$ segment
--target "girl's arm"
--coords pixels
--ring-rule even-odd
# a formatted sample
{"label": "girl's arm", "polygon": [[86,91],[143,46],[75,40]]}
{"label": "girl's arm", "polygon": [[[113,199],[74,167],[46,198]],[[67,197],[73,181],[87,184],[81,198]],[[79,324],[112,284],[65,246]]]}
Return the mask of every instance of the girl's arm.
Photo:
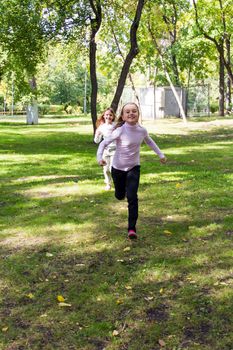
{"label": "girl's arm", "polygon": [[119,128],[115,129],[110,136],[104,139],[99,145],[97,152],[97,160],[100,165],[104,165],[99,163],[101,162],[102,164],[102,159],[104,150],[108,145],[119,137],[121,133],[122,129],[120,126]]}
{"label": "girl's arm", "polygon": [[150,136],[148,134],[148,132],[144,139],[145,143],[158,155],[161,160],[162,163],[165,163],[166,162],[166,158],[162,151],[160,149]]}
{"label": "girl's arm", "polygon": [[103,137],[103,135],[100,129],[100,128],[99,126],[96,130],[94,138],[94,142],[98,144],[99,143],[100,143]]}

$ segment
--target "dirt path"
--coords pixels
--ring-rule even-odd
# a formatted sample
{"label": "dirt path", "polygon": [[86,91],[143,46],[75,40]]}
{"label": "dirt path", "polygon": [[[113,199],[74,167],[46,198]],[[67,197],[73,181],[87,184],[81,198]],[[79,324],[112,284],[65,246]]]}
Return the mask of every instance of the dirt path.
{"label": "dirt path", "polygon": [[187,134],[193,131],[207,131],[212,130],[219,127],[226,128],[233,128],[233,119],[218,119],[207,121],[199,121],[197,120],[193,121],[189,121],[185,125],[181,119],[173,118],[167,119],[160,119],[153,122],[149,121],[144,121],[143,124],[149,132],[159,134]]}

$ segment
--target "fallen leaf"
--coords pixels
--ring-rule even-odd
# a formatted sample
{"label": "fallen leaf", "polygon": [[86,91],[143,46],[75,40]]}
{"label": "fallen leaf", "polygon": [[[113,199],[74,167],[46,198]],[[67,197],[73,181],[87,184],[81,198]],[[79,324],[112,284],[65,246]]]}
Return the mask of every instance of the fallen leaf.
{"label": "fallen leaf", "polygon": [[58,295],[57,298],[58,301],[60,302],[64,302],[65,300],[65,299],[62,295]]}
{"label": "fallen leaf", "polygon": [[161,339],[160,338],[158,342],[161,347],[163,347],[167,344]]}
{"label": "fallen leaf", "polygon": [[123,303],[123,300],[121,299],[117,299],[116,303],[118,304],[118,305]]}
{"label": "fallen leaf", "polygon": [[172,235],[172,232],[168,230],[164,230],[163,232],[165,233],[163,234]]}
{"label": "fallen leaf", "polygon": [[159,292],[160,292],[161,295],[163,292],[163,288],[161,288]]}
{"label": "fallen leaf", "polygon": [[3,327],[2,330],[2,332],[7,332],[9,328],[10,327],[5,326],[7,327]]}
{"label": "fallen leaf", "polygon": [[124,252],[129,251],[132,249],[130,247],[126,247],[126,249],[125,247],[123,251],[126,251]]}
{"label": "fallen leaf", "polygon": [[60,302],[58,305],[61,307],[71,307],[72,305],[64,302]]}
{"label": "fallen leaf", "polygon": [[48,252],[46,253],[46,257],[53,257],[53,254]]}
{"label": "fallen leaf", "polygon": [[26,295],[28,298],[33,299],[34,297],[35,296],[31,293],[30,293]]}
{"label": "fallen leaf", "polygon": [[128,285],[124,287],[128,290],[132,290],[132,287]]}
{"label": "fallen leaf", "polygon": [[116,330],[114,330],[112,334],[114,336],[118,336],[119,334],[120,333]]}

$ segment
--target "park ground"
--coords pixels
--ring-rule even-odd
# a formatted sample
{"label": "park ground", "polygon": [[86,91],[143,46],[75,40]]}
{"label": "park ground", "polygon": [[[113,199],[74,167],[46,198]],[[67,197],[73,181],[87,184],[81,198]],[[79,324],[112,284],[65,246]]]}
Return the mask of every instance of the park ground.
{"label": "park ground", "polygon": [[127,214],[126,202],[116,202],[113,191],[104,191],[102,169],[97,165],[95,157],[97,147],[93,142],[91,120],[84,117],[51,117],[41,118],[39,125],[26,125],[24,117],[11,118],[1,117],[0,184],[1,188],[0,207],[0,350],[129,350],[233,350],[233,204],[233,118],[192,118],[186,125],[179,119],[166,119],[153,122],[145,121],[144,125],[168,158],[167,165],[161,165],[158,159],[146,145],[141,146],[141,179],[139,197],[138,241],[132,243],[126,239]]}

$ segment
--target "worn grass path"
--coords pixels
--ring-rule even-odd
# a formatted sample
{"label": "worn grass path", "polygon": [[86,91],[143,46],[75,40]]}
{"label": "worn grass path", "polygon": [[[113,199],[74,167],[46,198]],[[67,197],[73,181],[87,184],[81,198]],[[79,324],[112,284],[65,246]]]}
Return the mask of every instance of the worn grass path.
{"label": "worn grass path", "polygon": [[112,191],[104,192],[102,173],[95,160],[96,146],[92,141],[91,124],[82,118],[50,118],[42,119],[39,126],[28,126],[19,118],[15,120],[1,118],[0,183],[1,188],[0,209],[0,350],[157,350],[161,349],[172,350],[231,350],[233,342],[233,175],[233,120],[229,118],[225,120],[192,120],[186,128],[179,119],[143,123],[170,160],[164,167],[145,144],[141,149],[141,181],[139,193],[140,207],[138,230],[140,238],[137,242],[129,242],[126,238],[127,207],[125,202],[116,202]]}

